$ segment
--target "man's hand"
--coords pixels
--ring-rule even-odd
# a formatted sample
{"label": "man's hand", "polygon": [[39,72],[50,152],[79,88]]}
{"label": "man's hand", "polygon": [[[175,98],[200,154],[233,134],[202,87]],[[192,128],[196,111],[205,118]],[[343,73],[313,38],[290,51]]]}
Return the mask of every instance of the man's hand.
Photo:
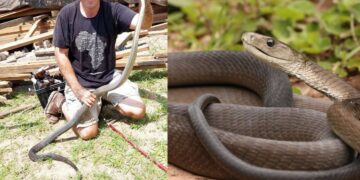
{"label": "man's hand", "polygon": [[75,95],[78,99],[89,107],[91,107],[96,101],[96,95],[91,92],[88,90],[84,88],[83,88],[79,90],[76,90],[74,91]]}
{"label": "man's hand", "polygon": [[74,71],[68,58],[68,49],[60,48],[55,48],[55,58],[58,65],[62,74],[77,98],[82,102],[88,106],[90,107],[94,104],[96,100],[96,96],[92,93],[86,89],[81,86],[76,77]]}
{"label": "man's hand", "polygon": [[[143,22],[141,28],[142,29],[148,29],[152,26],[153,18],[153,10],[151,5],[151,1],[149,0],[145,0],[145,12]],[[137,24],[139,20],[139,14],[136,14],[132,20],[130,25],[130,29],[134,30],[135,29]]]}

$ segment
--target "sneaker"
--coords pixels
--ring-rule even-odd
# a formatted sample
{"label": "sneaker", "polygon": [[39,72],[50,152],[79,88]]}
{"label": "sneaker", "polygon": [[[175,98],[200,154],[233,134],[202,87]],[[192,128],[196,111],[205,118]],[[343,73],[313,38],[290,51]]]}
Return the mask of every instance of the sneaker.
{"label": "sneaker", "polygon": [[50,95],[46,106],[44,110],[46,118],[46,119],[50,124],[54,124],[58,122],[61,116],[62,111],[61,108],[62,104],[65,102],[65,98],[63,94],[57,91],[53,91]]}

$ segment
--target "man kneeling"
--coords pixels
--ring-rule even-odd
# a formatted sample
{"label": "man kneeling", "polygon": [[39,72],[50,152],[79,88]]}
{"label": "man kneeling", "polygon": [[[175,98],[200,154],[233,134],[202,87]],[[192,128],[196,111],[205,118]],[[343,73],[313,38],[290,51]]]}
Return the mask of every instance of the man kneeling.
{"label": "man kneeling", "polygon": [[[144,117],[145,113],[145,106],[139,94],[137,85],[129,80],[116,89],[107,93],[101,97],[96,97],[92,92],[95,88],[108,84],[116,73],[121,73],[115,69],[115,43],[117,35],[121,33],[135,28],[139,18],[139,14],[137,14],[130,9],[118,3],[112,3],[101,0],[79,0],[65,6],[60,12],[56,22],[53,40],[56,60],[62,74],[66,80],[65,97],[60,93],[56,91],[52,92],[45,108],[45,113],[47,120],[51,123],[57,123],[62,112],[68,122],[81,107],[82,103],[86,104],[89,108],[80,118],[78,125],[73,128],[75,134],[86,140],[93,138],[98,134],[98,118],[101,107],[101,98],[111,102],[120,113],[134,119],[140,119]],[[152,10],[150,1],[146,0],[145,15],[142,28],[147,30],[152,24]]]}

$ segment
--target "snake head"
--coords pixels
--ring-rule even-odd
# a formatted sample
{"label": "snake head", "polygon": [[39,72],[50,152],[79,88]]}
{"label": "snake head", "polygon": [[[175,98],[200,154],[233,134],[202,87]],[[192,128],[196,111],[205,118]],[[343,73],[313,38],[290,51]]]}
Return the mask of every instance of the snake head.
{"label": "snake head", "polygon": [[243,45],[249,52],[253,54],[261,60],[273,66],[278,67],[283,70],[287,71],[286,68],[282,68],[282,66],[290,66],[295,63],[300,64],[308,60],[306,56],[296,51],[284,43],[275,39],[271,37],[251,32],[245,32],[242,36]]}

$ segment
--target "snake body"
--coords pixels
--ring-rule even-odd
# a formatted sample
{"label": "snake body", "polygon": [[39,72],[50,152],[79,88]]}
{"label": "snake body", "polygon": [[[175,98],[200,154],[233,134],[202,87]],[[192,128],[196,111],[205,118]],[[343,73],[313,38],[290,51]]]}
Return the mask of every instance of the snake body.
{"label": "snake body", "polygon": [[[360,92],[356,89],[329,71],[323,69],[318,65],[310,60],[302,54],[292,49],[285,44],[270,37],[254,33],[249,32],[243,34],[242,38],[246,49],[253,54],[260,60],[299,78],[303,80],[308,85],[322,92],[326,95],[334,100],[335,104],[329,108],[328,115],[329,124],[338,136],[358,152],[360,152],[360,133],[358,132],[360,129]],[[270,41],[273,43],[268,43]]]}
{"label": "snake body", "polygon": [[[51,159],[63,162],[71,166],[74,170],[79,171],[76,165],[68,159],[62,156],[53,153],[49,153],[41,155],[36,154],[43,149],[49,144],[53,142],[56,138],[65,132],[78,123],[79,119],[84,112],[88,109],[87,105],[83,104],[79,110],[75,114],[65,125],[58,129],[53,132],[34,146],[29,149],[28,155],[30,159],[35,162],[36,161]],[[127,80],[134,65],[136,58],[139,38],[141,27],[143,20],[145,12],[145,0],[141,0],[141,6],[139,14],[139,18],[135,30],[131,51],[126,66],[121,74],[116,74],[110,82],[106,85],[102,86],[98,88],[93,92],[97,97],[101,97],[101,95],[116,88],[120,86]]]}
{"label": "snake body", "polygon": [[[293,98],[287,76],[267,65],[248,53],[228,51],[173,53],[169,54],[169,137],[169,162],[196,174],[220,179],[355,179],[360,176],[360,162],[354,158],[354,151],[333,134],[328,122],[326,112],[332,102],[297,96]],[[216,94],[220,100],[211,96],[199,96],[208,92]],[[199,97],[190,107],[188,112],[189,103]],[[223,103],[214,103],[219,101]]]}

